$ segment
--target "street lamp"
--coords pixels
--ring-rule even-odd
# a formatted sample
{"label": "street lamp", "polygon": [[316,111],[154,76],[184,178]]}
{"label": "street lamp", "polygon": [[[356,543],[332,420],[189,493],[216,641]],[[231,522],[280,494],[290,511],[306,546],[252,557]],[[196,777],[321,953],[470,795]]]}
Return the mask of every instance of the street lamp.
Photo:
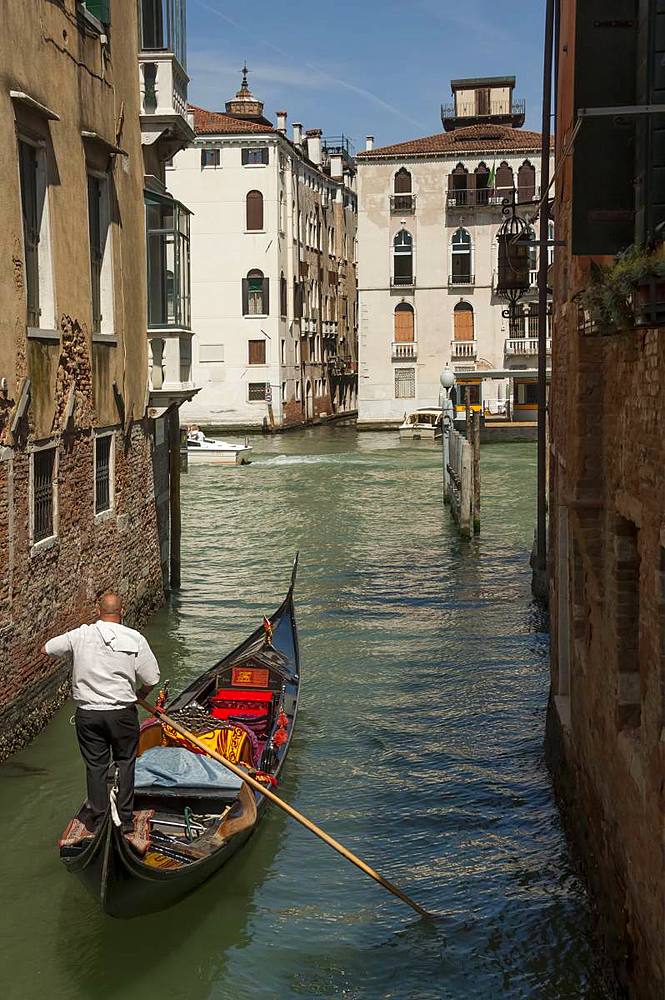
{"label": "street lamp", "polygon": [[441,395],[442,425],[442,449],[443,497],[444,503],[449,503],[449,478],[448,471],[450,448],[450,434],[453,424],[453,404],[450,398],[450,393],[456,382],[455,375],[447,363],[440,376],[440,381],[443,391]]}

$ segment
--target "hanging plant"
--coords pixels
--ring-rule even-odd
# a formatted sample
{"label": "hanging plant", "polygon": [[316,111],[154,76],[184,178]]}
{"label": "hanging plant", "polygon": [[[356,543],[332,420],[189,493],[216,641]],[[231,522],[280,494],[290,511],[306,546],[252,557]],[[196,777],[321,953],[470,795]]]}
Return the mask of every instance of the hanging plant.
{"label": "hanging plant", "polygon": [[590,327],[594,332],[611,334],[645,325],[665,325],[665,258],[644,247],[631,247],[618,257],[611,267],[592,263],[589,285],[576,297],[585,319],[585,327]]}

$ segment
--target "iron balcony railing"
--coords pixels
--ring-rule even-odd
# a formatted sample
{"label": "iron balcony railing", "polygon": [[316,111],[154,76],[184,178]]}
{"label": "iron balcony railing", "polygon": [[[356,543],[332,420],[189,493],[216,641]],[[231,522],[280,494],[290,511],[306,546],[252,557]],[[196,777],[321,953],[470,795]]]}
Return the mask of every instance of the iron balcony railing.
{"label": "iron balcony railing", "polygon": [[416,198],[415,194],[409,193],[395,194],[390,196],[390,208],[391,214],[408,214],[415,212],[416,204]]}
{"label": "iron balcony railing", "polygon": [[518,100],[501,99],[490,101],[483,105],[476,100],[455,102],[441,105],[441,119],[511,116],[520,116],[526,114],[526,103],[524,99]]}
{"label": "iron balcony railing", "polygon": [[[501,207],[505,199],[510,199],[513,188],[494,188],[486,187],[477,188],[449,188],[447,195],[447,208],[467,208],[487,206]],[[538,200],[539,195],[538,190],[534,189],[533,193],[530,191],[526,193],[518,193],[518,198],[520,203]]]}
{"label": "iron balcony railing", "polygon": [[391,286],[396,287],[414,287],[416,283],[415,273],[410,275],[395,275],[391,276]]}
{"label": "iron balcony railing", "polygon": [[449,286],[456,286],[463,285],[467,286],[475,284],[475,275],[471,273],[467,273],[463,274],[449,274],[448,281]]}

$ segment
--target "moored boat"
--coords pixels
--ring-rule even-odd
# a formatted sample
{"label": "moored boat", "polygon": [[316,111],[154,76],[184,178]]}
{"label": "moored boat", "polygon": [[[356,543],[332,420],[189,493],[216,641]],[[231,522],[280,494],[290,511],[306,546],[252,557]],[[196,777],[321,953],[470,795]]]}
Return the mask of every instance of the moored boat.
{"label": "moored boat", "polygon": [[209,438],[199,429],[189,429],[187,436],[187,452],[189,461],[204,462],[215,464],[232,465],[238,465],[249,464],[252,448],[245,439],[245,444],[237,444]]}
{"label": "moored boat", "polygon": [[[149,717],[141,726],[136,773],[134,833],[126,836],[120,829],[112,790],[109,808],[97,832],[89,834],[83,824],[84,807],[69,824],[60,841],[60,859],[97,899],[104,912],[117,917],[131,917],[163,909],[182,899],[220,869],[248,840],[265,812],[267,800],[222,765],[204,755],[165,722]],[[300,679],[299,651],[293,599],[297,558],[288,593],[280,608],[234,650],[190,684],[167,705],[168,716],[226,758],[269,786],[276,784],[288,754],[297,713]]]}
{"label": "moored boat", "polygon": [[416,410],[405,416],[404,420],[399,429],[400,439],[405,440],[434,440],[441,437],[442,431],[442,414],[440,408],[432,407],[427,407]]}

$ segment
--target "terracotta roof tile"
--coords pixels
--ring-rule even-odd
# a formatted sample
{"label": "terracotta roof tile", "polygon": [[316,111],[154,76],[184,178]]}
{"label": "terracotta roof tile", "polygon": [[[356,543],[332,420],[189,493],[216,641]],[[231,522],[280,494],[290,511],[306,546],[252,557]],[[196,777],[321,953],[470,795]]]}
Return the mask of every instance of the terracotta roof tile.
{"label": "terracotta roof tile", "polygon": [[541,134],[507,126],[487,124],[477,124],[463,128],[459,128],[447,133],[443,132],[430,136],[359,153],[357,158],[366,159],[377,157],[400,156],[454,155],[466,152],[504,152],[528,150],[539,150],[541,145]]}
{"label": "terracotta roof tile", "polygon": [[200,135],[211,134],[264,133],[272,133],[276,131],[273,126],[259,123],[252,121],[235,118],[225,113],[210,111],[188,103],[188,110],[194,114],[194,128],[196,133]]}

